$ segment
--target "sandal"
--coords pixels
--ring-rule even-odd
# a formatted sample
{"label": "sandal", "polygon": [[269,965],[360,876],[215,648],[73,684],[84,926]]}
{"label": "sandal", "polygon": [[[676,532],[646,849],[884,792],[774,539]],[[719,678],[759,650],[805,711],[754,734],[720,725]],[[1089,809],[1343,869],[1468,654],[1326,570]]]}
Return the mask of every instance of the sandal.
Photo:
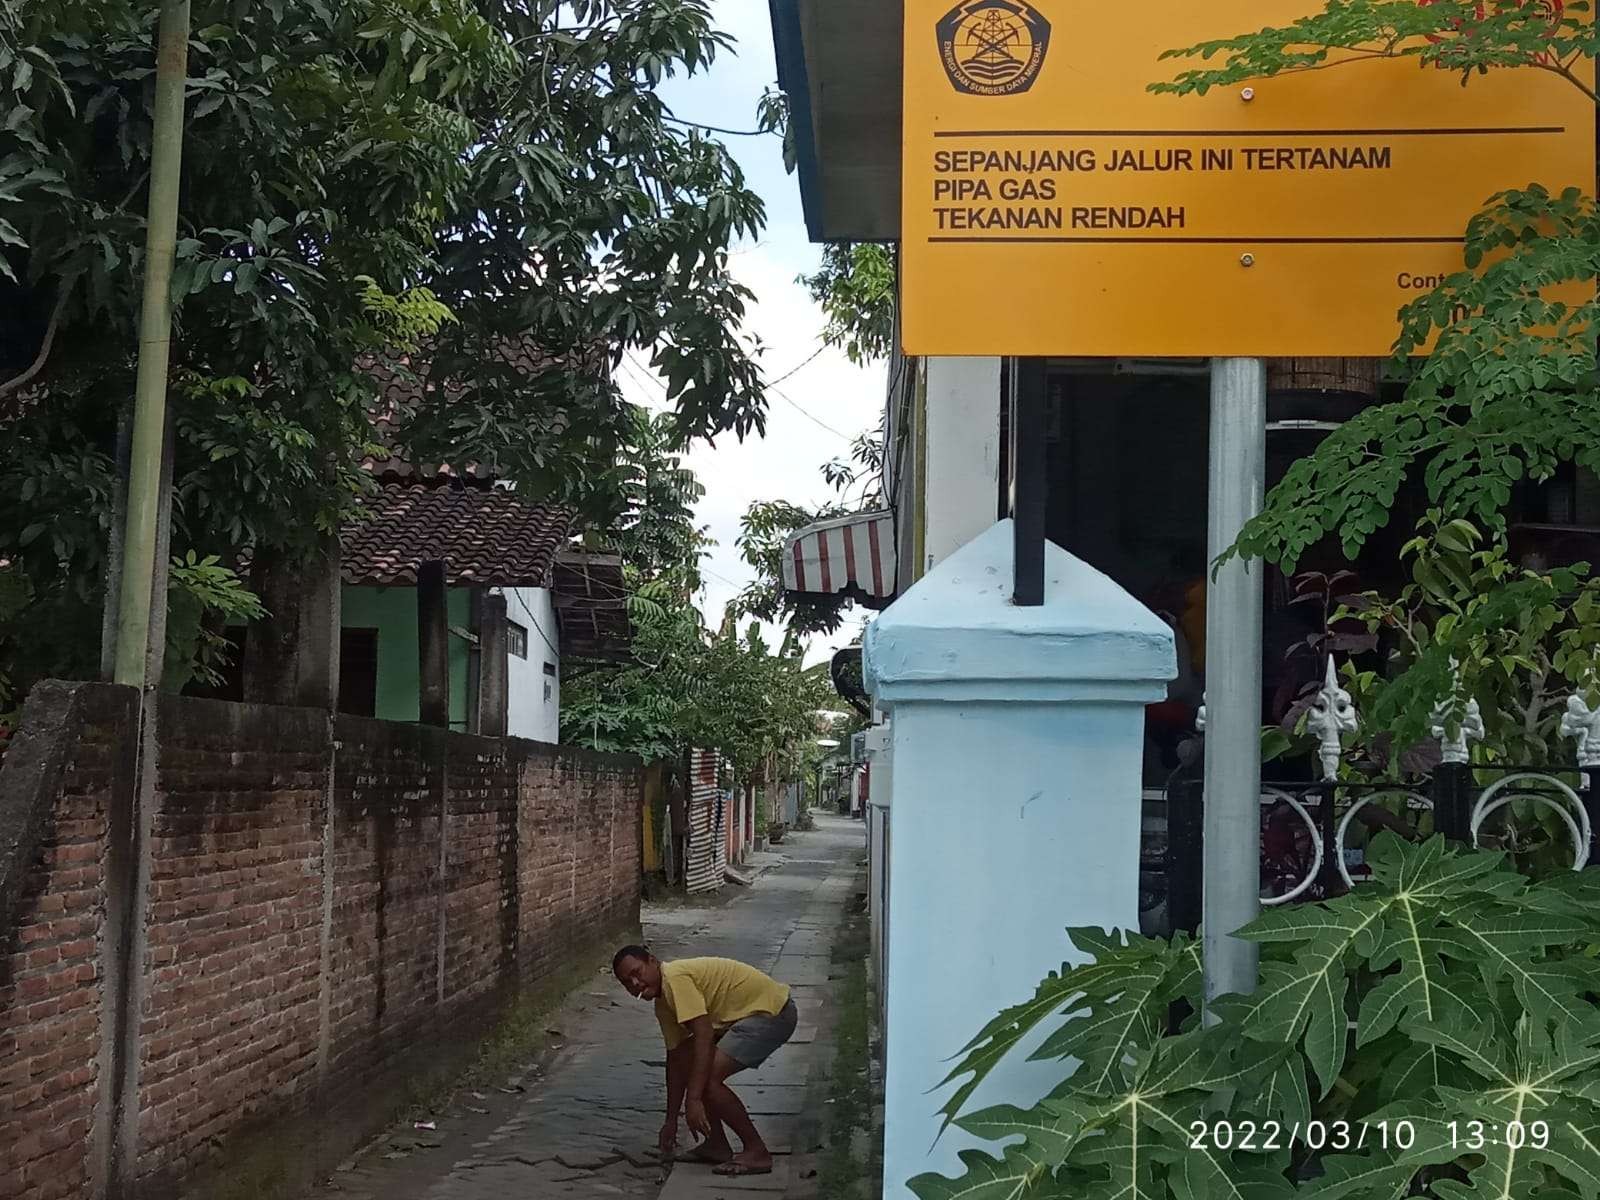
{"label": "sandal", "polygon": [[766,1175],[771,1174],[773,1170],[772,1166],[760,1167],[754,1167],[731,1160],[714,1168],[713,1174],[726,1177],[736,1177]]}

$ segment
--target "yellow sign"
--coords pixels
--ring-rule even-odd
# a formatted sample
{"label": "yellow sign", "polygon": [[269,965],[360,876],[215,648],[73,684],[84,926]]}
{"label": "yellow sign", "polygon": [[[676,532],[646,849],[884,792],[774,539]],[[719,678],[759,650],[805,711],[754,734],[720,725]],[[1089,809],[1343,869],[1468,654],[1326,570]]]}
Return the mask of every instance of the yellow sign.
{"label": "yellow sign", "polygon": [[1408,60],[1371,60],[1185,97],[1151,95],[1145,87],[1182,69],[1157,58],[1164,50],[1289,22],[1321,8],[1314,0],[1147,0],[1136,7],[1051,0],[906,0],[902,303],[904,350],[911,355],[1268,356],[1379,356],[1392,349],[1399,308],[1463,266],[1462,231],[1492,193],[1537,182],[1554,189],[1595,186],[1594,106],[1573,84],[1537,68],[1498,71],[1470,80]]}

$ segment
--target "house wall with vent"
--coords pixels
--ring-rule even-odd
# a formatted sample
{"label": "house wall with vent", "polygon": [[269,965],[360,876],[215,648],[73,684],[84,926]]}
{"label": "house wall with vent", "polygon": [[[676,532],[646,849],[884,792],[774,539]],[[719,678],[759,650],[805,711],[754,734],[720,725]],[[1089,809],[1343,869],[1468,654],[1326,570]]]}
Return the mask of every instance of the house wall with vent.
{"label": "house wall with vent", "polygon": [[561,669],[560,644],[553,594],[547,589],[503,588],[507,603],[507,618],[511,627],[508,642],[508,730],[511,735],[538,742],[553,743],[559,742]]}

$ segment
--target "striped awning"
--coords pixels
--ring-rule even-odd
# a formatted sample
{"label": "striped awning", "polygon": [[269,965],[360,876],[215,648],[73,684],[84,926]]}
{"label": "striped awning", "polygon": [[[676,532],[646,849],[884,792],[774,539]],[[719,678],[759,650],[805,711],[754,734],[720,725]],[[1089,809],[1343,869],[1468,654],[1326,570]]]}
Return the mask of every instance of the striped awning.
{"label": "striped awning", "polygon": [[896,588],[895,522],[892,512],[878,510],[810,525],[791,535],[785,542],[783,565],[784,589],[792,593],[821,596],[847,595],[869,606],[880,606],[894,599]]}

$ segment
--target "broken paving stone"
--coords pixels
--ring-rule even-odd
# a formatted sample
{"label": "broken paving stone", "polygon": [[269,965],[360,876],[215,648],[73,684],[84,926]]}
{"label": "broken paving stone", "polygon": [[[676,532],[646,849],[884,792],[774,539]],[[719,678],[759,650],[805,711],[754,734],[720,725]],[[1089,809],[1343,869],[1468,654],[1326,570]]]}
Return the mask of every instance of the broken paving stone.
{"label": "broken paving stone", "polygon": [[466,1105],[466,1109],[471,1112],[480,1115],[489,1115],[491,1110],[470,1105]]}
{"label": "broken paving stone", "polygon": [[405,1151],[391,1151],[383,1155],[384,1159],[389,1160],[401,1160],[409,1157],[409,1153]]}
{"label": "broken paving stone", "polygon": [[554,1161],[571,1170],[578,1171],[595,1171],[623,1160],[623,1155],[617,1152],[607,1153],[592,1153],[565,1152],[554,1155]]}

